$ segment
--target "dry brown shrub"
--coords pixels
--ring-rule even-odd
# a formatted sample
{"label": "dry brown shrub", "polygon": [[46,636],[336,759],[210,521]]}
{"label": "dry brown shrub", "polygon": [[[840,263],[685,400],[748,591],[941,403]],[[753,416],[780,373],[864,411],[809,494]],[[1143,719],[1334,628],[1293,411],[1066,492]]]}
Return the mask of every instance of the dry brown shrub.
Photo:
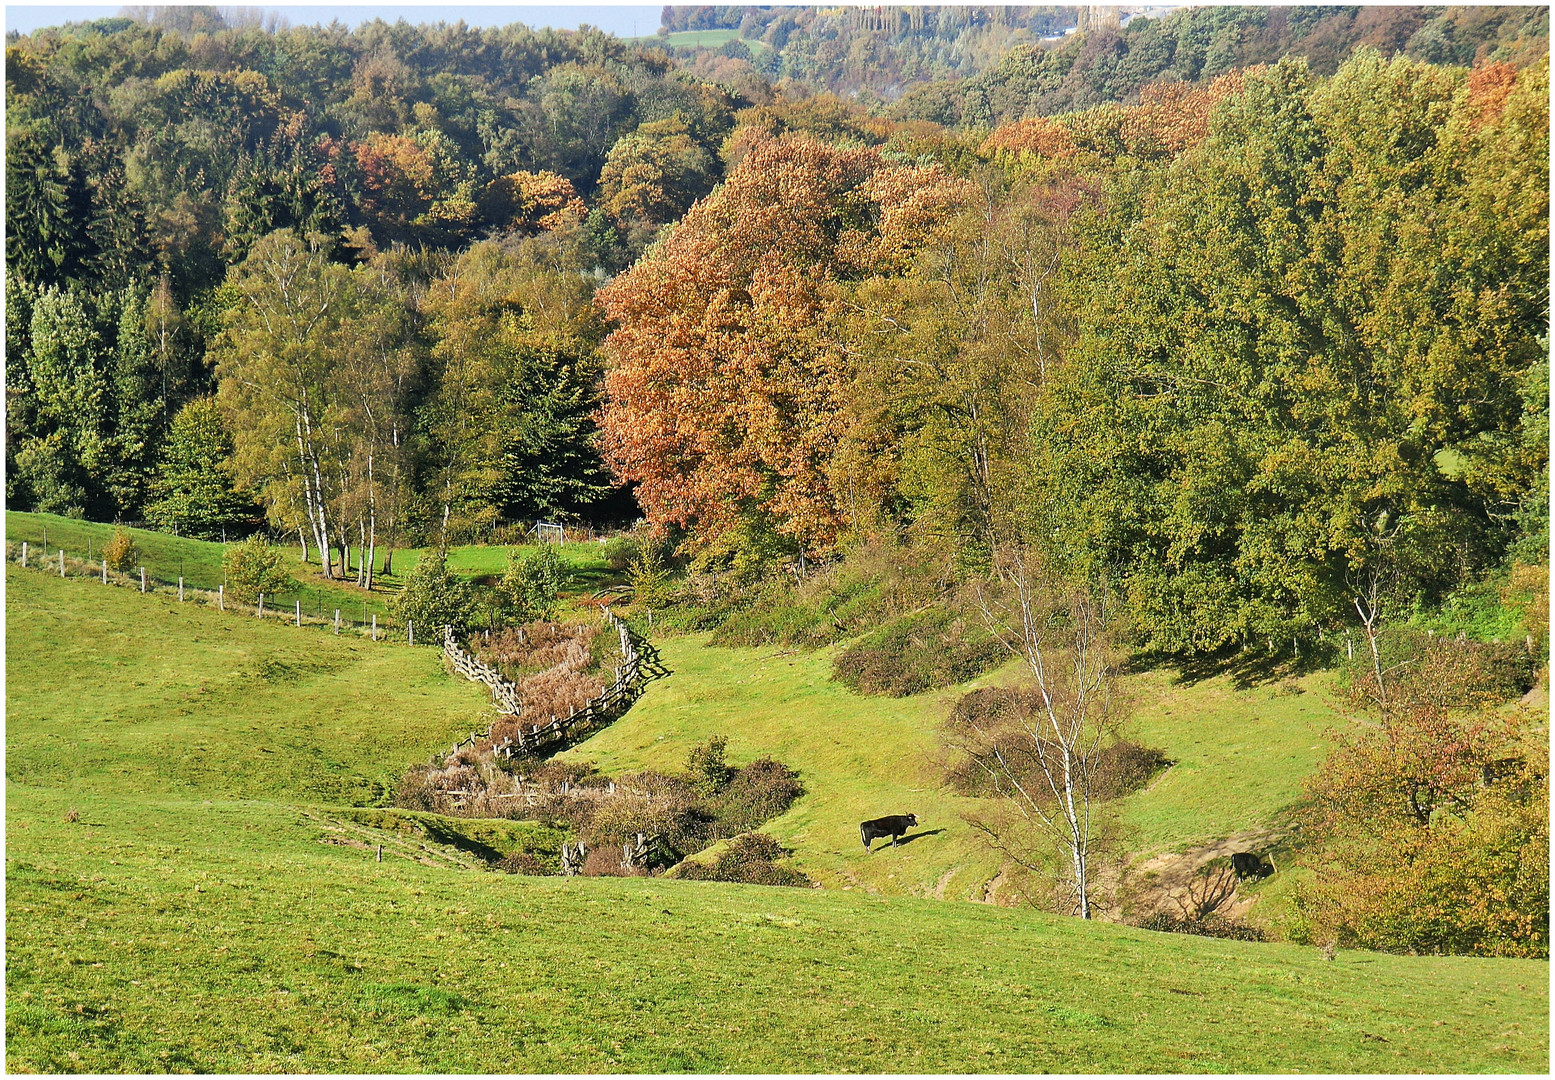
{"label": "dry brown shrub", "polygon": [[592,849],[588,852],[581,872],[583,876],[610,876],[615,877],[638,876],[648,876],[649,871],[642,867],[627,868],[622,865],[622,852],[619,845]]}
{"label": "dry brown shrub", "polygon": [[529,725],[549,723],[552,716],[564,717],[571,711],[580,709],[604,690],[606,684],[599,678],[586,675],[559,665],[529,677],[519,683],[519,696],[524,708],[520,720]]}
{"label": "dry brown shrub", "polygon": [[528,852],[517,852],[499,861],[496,865],[501,869],[509,873],[537,876],[554,876],[556,872],[540,858]]}
{"label": "dry brown shrub", "polygon": [[115,571],[127,573],[135,566],[139,553],[133,535],[123,528],[116,528],[110,540],[103,546],[102,557],[109,567]]}
{"label": "dry brown shrub", "polygon": [[598,625],[540,622],[534,622],[521,627],[506,628],[494,634],[484,634],[472,642],[475,651],[482,661],[516,673],[535,672],[563,664],[575,670],[584,670],[593,663],[591,651],[600,630]]}

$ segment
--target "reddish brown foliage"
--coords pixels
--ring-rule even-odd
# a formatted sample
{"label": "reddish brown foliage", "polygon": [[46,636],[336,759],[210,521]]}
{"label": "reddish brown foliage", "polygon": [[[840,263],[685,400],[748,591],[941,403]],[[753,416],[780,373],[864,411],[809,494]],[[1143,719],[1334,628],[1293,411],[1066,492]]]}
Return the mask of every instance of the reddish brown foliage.
{"label": "reddish brown foliage", "polygon": [[1471,72],[1468,82],[1469,101],[1474,118],[1471,125],[1476,127],[1495,122],[1499,117],[1507,99],[1516,84],[1517,71],[1512,65],[1504,63],[1490,63],[1477,68]]}
{"label": "reddish brown foliage", "polygon": [[681,525],[708,541],[753,512],[807,546],[824,546],[834,538],[842,518],[827,481],[827,468],[837,443],[843,357],[827,326],[839,300],[836,282],[899,268],[901,258],[964,199],[965,183],[939,169],[890,166],[872,149],[845,150],[800,139],[758,139],[721,188],[693,208],[658,250],[599,293],[603,309],[620,325],[604,346],[611,363],[601,421],[605,457],[621,480],[638,482],[637,498],[653,526]]}
{"label": "reddish brown foliage", "polygon": [[985,153],[1007,152],[1015,155],[1030,154],[1057,160],[1071,158],[1077,153],[1077,147],[1068,126],[1061,121],[1045,117],[1033,117],[1000,127],[990,134],[982,148]]}
{"label": "reddish brown foliage", "polygon": [[1208,134],[1210,113],[1219,102],[1241,90],[1248,71],[1238,70],[1226,74],[1205,85],[1173,83],[1157,83],[1147,86],[1141,91],[1139,103],[1127,109],[1120,131],[1122,140],[1131,153],[1143,156],[1163,154],[1175,156],[1196,145]]}

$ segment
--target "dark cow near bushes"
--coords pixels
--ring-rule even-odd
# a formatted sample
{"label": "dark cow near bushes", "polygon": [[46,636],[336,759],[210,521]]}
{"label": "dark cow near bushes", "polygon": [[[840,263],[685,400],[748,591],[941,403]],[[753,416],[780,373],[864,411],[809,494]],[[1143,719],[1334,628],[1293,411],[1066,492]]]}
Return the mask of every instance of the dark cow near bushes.
{"label": "dark cow near bushes", "polygon": [[1250,877],[1264,878],[1270,876],[1276,871],[1271,859],[1265,859],[1255,853],[1247,852],[1238,852],[1231,855],[1233,869],[1240,880]]}
{"label": "dark cow near bushes", "polygon": [[870,850],[874,839],[890,836],[894,847],[899,845],[899,837],[906,833],[908,829],[917,825],[917,820],[915,814],[908,814],[884,817],[864,822],[860,824],[861,838],[866,850]]}

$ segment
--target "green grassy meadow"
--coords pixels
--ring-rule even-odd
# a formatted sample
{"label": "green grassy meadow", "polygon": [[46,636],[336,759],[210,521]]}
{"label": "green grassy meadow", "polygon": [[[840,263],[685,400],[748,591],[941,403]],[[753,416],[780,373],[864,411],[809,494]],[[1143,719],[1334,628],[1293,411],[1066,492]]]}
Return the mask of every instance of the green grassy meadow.
{"label": "green grassy meadow", "polygon": [[[827,680],[827,656],[709,649],[693,636],[659,642],[674,675],[656,683],[625,719],[571,752],[611,768],[680,763],[689,744],[711,732],[728,732],[734,761],[769,752],[799,769],[810,793],[772,828],[827,889],[801,890],[650,879],[538,878],[479,871],[456,844],[436,853],[440,821],[372,808],[398,773],[485,722],[482,688],[444,675],[434,650],[338,638],[7,565],[6,1064],[11,1071],[747,1071],[1545,1072],[1548,1067],[1548,963],[1392,956],[1202,939],[1064,919],[1016,908],[923,899],[954,865],[944,896],[970,895],[985,873],[928,756],[946,693],[899,701],[857,698]],[[1321,692],[1244,694],[1214,680],[1183,686],[1149,674],[1135,678],[1147,735],[1180,761],[1129,807],[1144,843],[1167,847],[1278,812],[1294,796],[1323,718]],[[859,814],[892,812],[911,797],[930,835],[866,858],[855,836]],[[552,841],[521,823],[469,823],[467,838],[504,851]],[[1245,768],[1254,740],[1277,749],[1241,783],[1215,782],[1227,761]]]}
{"label": "green grassy meadow", "polygon": [[[691,747],[719,733],[729,737],[729,759],[740,764],[767,753],[798,770],[808,794],[766,829],[796,853],[796,866],[827,885],[893,895],[929,895],[946,899],[982,899],[1000,861],[977,842],[962,816],[979,804],[942,788],[938,732],[955,697],[976,686],[1010,681],[1020,674],[1015,663],[967,686],[900,699],[858,696],[830,679],[832,649],[809,653],[776,650],[709,648],[700,634],[659,640],[660,655],[675,674],[655,684],[628,715],[563,756],[593,762],[606,774],[642,768],[678,769]],[[1205,843],[1241,830],[1273,826],[1301,796],[1301,782],[1326,752],[1322,732],[1338,721],[1324,699],[1326,676],[1315,675],[1276,686],[1237,692],[1226,675],[1185,686],[1167,672],[1150,672],[1124,680],[1136,707],[1131,737],[1164,750],[1176,764],[1123,804],[1124,819],[1133,829],[1133,849],[1145,854]],[[858,837],[859,820],[907,811],[917,814],[923,835],[900,848],[866,855]]]}

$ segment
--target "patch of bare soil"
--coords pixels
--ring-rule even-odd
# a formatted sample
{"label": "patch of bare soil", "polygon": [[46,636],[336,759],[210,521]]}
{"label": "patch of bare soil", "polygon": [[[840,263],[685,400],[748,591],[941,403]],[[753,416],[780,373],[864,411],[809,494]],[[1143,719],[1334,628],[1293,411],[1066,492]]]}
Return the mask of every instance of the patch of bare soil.
{"label": "patch of bare soil", "polygon": [[[1285,836],[1276,830],[1261,829],[1242,831],[1182,853],[1172,852],[1161,853],[1133,867],[1127,891],[1131,921],[1144,919],[1161,910],[1175,916],[1182,914],[1173,898],[1185,894],[1189,884],[1203,867],[1217,859],[1227,859],[1237,852],[1252,852],[1270,860],[1270,853]],[[1216,910],[1222,918],[1240,921],[1254,904],[1257,897],[1245,894],[1240,883],[1234,894]],[[1275,871],[1279,872],[1278,857],[1273,857]]]}

